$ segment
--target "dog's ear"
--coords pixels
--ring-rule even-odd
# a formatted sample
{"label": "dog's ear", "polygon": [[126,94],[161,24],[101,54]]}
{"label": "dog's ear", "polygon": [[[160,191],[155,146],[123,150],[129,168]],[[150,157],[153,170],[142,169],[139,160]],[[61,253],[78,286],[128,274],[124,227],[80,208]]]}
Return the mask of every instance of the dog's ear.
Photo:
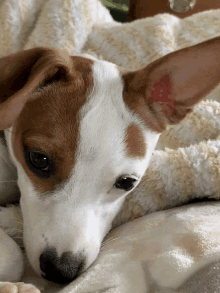
{"label": "dog's ear", "polygon": [[192,111],[192,107],[203,98],[212,90],[217,86],[220,81],[220,37],[218,37],[207,41],[169,54],[159,59],[140,70],[122,75],[124,82],[124,100],[130,109],[138,114],[144,120],[146,125],[159,132],[165,131],[167,124],[178,124],[188,113]]}
{"label": "dog's ear", "polygon": [[39,85],[53,82],[55,80],[67,81],[71,73],[71,59],[68,54],[68,53],[62,50],[42,47],[38,47],[32,49],[20,51],[0,59],[0,131],[9,128],[14,122],[18,116],[27,100],[31,97],[31,93],[39,87]]}

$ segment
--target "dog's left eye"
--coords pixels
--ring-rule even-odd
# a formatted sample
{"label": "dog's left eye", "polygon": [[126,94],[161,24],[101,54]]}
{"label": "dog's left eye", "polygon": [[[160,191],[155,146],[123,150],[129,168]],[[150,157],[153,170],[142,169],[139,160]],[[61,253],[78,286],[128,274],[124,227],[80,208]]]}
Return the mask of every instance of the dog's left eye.
{"label": "dog's left eye", "polygon": [[137,180],[136,178],[125,176],[123,176],[119,178],[115,183],[115,187],[127,191],[131,190],[134,186],[134,184]]}

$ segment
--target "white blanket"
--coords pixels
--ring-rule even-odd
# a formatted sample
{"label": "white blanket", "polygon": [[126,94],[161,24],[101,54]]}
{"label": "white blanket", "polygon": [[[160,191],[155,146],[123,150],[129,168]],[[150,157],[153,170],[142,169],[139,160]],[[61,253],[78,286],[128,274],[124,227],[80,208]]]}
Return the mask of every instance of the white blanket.
{"label": "white blanket", "polygon": [[[97,260],[91,268],[70,285],[63,289],[36,276],[28,266],[23,280],[35,283],[45,292],[78,292],[83,293],[120,292],[159,292],[163,293],[220,292],[219,267],[220,243],[220,226],[219,203],[211,202],[164,211],[144,216],[149,213],[181,205],[194,198],[220,198],[220,85],[205,100],[196,106],[193,113],[188,116],[181,125],[171,127],[161,136],[158,147],[152,158],[150,166],[140,184],[127,198],[121,211],[114,221],[114,227],[126,222],[130,222],[113,230],[108,237],[113,237],[103,248]],[[114,21],[107,10],[98,0],[0,0],[0,57],[12,52],[37,46],[50,46],[64,48],[71,54],[89,53],[99,58],[104,59],[131,70],[146,66],[150,62],[172,51],[195,44],[220,35],[220,10],[207,11],[185,19],[180,19],[168,14],[164,14],[126,24],[121,24]],[[20,223],[21,215],[19,207],[0,208],[0,226],[18,242],[21,232]]]}

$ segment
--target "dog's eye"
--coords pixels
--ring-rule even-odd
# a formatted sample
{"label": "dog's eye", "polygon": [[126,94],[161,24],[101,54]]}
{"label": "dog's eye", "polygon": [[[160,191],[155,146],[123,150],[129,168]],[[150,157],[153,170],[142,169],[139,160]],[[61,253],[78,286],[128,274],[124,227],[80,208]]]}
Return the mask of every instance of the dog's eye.
{"label": "dog's eye", "polygon": [[44,155],[40,153],[36,152],[30,152],[30,161],[36,169],[39,169],[43,171],[48,171],[49,169],[49,159]]}
{"label": "dog's eye", "polygon": [[36,175],[41,178],[48,178],[53,175],[54,175],[55,171],[55,164],[53,160],[45,154],[42,152],[31,149],[28,149],[26,146],[24,149],[24,154],[25,160],[30,170]]}
{"label": "dog's eye", "polygon": [[132,177],[124,176],[122,177],[121,177],[116,181],[115,186],[116,188],[126,190],[124,191],[128,191],[130,190],[134,187],[134,183],[138,180]]}

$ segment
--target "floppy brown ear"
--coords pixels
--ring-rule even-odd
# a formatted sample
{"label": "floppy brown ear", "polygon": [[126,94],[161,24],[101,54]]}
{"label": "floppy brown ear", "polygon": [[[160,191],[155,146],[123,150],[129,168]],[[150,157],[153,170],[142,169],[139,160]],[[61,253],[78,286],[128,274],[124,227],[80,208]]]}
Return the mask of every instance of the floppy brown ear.
{"label": "floppy brown ear", "polygon": [[125,85],[124,90],[124,100],[128,107],[139,115],[144,120],[146,125],[156,131],[161,132],[165,129],[168,124],[178,124],[188,113],[192,111],[192,107],[203,98],[220,83],[220,37],[218,37],[207,41],[169,54],[159,59],[140,70],[130,73],[124,74],[123,77]]}
{"label": "floppy brown ear", "polygon": [[71,67],[70,64],[71,60],[67,52],[61,50],[41,47],[31,49],[20,51],[0,59],[0,130],[9,128],[15,121],[22,109],[27,99],[31,97],[31,93],[44,81],[52,82],[54,79],[59,79],[66,80],[70,74]]}

